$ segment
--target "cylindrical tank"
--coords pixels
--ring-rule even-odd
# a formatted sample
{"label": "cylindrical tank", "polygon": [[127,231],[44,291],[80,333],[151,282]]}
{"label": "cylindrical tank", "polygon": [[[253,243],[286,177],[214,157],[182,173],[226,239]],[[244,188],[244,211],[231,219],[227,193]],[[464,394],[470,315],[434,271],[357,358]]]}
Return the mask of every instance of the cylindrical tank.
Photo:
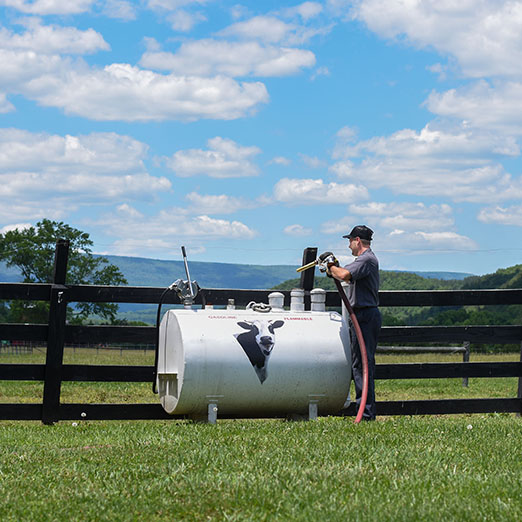
{"label": "cylindrical tank", "polygon": [[248,310],[179,309],[166,312],[160,326],[158,370],[158,389],[162,406],[168,413],[202,417],[217,407],[220,414],[233,414],[253,416],[308,413],[312,404],[321,415],[338,412],[343,406],[348,394],[351,376],[351,357],[349,337],[345,322],[339,314],[334,312],[291,312],[280,311],[265,313]]}

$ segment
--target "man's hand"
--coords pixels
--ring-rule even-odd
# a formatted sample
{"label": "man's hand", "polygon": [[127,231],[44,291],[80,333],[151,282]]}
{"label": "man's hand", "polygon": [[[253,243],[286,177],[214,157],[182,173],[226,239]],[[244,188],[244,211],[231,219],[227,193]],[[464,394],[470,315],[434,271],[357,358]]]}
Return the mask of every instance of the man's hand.
{"label": "man's hand", "polygon": [[339,266],[339,263],[332,252],[325,252],[319,256],[320,263],[318,263],[320,272],[326,272],[327,276],[332,277],[330,270],[330,266]]}
{"label": "man's hand", "polygon": [[319,260],[323,261],[327,258],[331,256],[334,257],[334,254],[332,252],[328,251],[326,251],[319,256]]}

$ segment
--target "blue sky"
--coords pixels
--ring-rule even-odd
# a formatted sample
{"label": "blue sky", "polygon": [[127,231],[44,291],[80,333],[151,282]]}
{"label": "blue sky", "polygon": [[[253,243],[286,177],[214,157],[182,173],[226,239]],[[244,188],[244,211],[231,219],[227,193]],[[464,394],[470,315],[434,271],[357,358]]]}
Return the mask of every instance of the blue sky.
{"label": "blue sky", "polygon": [[181,244],[186,246],[190,260],[260,264],[300,264],[304,247],[332,250],[343,263],[351,260],[343,235],[357,224],[367,223],[375,232],[373,247],[384,269],[461,271],[482,274],[522,262],[522,187],[520,145],[522,119],[522,2],[495,0],[333,0],[300,2],[199,0],[0,0],[0,231],[29,226],[44,218],[60,220],[90,233],[97,253],[179,260]]}

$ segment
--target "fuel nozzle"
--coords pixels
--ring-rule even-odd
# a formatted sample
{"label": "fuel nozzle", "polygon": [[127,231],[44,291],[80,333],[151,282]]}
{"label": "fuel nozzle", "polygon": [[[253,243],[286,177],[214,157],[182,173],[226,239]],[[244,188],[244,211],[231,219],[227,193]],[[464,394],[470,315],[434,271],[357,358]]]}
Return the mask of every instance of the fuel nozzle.
{"label": "fuel nozzle", "polygon": [[317,259],[313,261],[296,269],[297,272],[301,272],[307,270],[316,266],[320,261],[321,260]]}

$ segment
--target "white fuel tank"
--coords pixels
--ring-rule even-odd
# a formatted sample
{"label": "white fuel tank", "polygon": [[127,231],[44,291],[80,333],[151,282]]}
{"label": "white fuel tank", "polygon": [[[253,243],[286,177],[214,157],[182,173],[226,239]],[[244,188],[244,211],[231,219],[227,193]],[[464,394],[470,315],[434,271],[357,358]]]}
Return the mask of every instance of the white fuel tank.
{"label": "white fuel tank", "polygon": [[341,316],[334,312],[287,312],[282,310],[268,313],[245,310],[182,309],[166,311],[160,326],[157,383],[162,406],[168,413],[206,416],[210,405],[215,405],[220,414],[233,414],[253,416],[309,413],[311,403],[321,415],[336,413],[344,406],[348,394],[351,377],[351,355],[348,329]]}

